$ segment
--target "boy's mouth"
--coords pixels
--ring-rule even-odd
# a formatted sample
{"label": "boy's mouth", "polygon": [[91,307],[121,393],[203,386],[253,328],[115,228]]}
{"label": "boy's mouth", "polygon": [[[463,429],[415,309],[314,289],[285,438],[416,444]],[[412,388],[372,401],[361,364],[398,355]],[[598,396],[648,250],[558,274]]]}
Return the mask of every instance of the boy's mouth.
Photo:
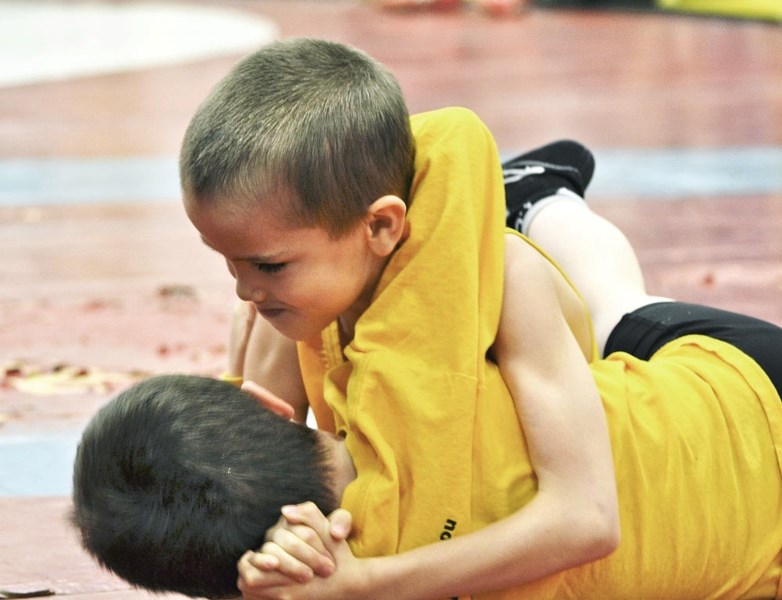
{"label": "boy's mouth", "polygon": [[276,317],[286,311],[282,308],[262,308],[257,305],[257,310],[260,315],[264,318],[269,319]]}

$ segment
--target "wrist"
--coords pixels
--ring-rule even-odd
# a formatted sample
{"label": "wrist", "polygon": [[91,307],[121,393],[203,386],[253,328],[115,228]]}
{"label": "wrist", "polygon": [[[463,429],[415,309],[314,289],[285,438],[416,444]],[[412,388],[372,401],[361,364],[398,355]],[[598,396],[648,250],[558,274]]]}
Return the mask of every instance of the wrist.
{"label": "wrist", "polygon": [[219,378],[220,380],[225,381],[234,385],[240,388],[244,380],[242,375],[237,375],[233,374],[232,370],[228,370],[220,375]]}
{"label": "wrist", "polygon": [[356,593],[350,597],[357,598],[372,598],[376,600],[382,600],[385,591],[384,562],[382,558],[368,558],[366,559],[360,559],[365,568],[359,570],[360,575],[355,581],[356,589],[350,591]]}
{"label": "wrist", "polygon": [[360,559],[364,566],[361,570],[361,576],[357,581],[356,595],[352,598],[371,598],[375,600],[403,600],[414,597],[405,586],[407,579],[405,574],[404,561],[399,560],[400,555]]}

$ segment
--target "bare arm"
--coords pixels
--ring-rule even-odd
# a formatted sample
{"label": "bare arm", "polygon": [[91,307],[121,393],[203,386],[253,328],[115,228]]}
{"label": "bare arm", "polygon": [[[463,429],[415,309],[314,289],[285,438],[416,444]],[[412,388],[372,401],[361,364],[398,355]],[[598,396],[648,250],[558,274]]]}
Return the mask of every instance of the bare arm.
{"label": "bare arm", "polygon": [[[506,277],[504,309],[495,350],[504,378],[514,398],[540,488],[531,502],[510,516],[473,533],[390,557],[360,560],[334,549],[338,569],[330,578],[310,580],[306,597],[416,599],[437,598],[514,587],[602,557],[614,550],[618,542],[618,512],[613,465],[605,417],[600,399],[582,350],[572,332],[565,315],[573,312],[562,305],[569,298],[561,276],[539,253],[517,237],[509,236],[506,246]],[[253,583],[252,559],[239,564],[246,583]],[[313,524],[316,531],[323,529],[307,508],[300,523]],[[252,584],[244,587],[246,598],[252,598]]]}
{"label": "bare arm", "polygon": [[228,375],[232,378],[242,379],[260,384],[293,406],[295,413],[294,420],[303,422],[307,419],[308,404],[301,376],[295,342],[282,335],[265,320],[257,316],[256,310],[252,303],[241,302],[234,308],[229,339],[229,356]]}
{"label": "bare arm", "polygon": [[536,545],[540,552],[549,547],[556,557],[549,567],[557,571],[602,557],[615,549],[619,539],[619,522],[615,475],[605,414],[599,394],[575,332],[581,333],[586,315],[574,293],[556,269],[534,249],[518,237],[509,235],[506,240],[504,304],[495,350],[500,369],[514,401],[538,481],[538,494],[524,510],[535,510],[548,533]]}
{"label": "bare arm", "polygon": [[494,352],[512,396],[524,431],[532,464],[538,477],[538,493],[530,503],[512,515],[480,531],[394,557],[394,562],[379,559],[373,566],[372,589],[390,590],[397,586],[389,598],[433,598],[516,586],[605,556],[617,547],[619,536],[618,509],[613,463],[604,410],[588,365],[566,318],[567,286],[557,271],[534,249],[515,236],[507,236],[503,314]]}

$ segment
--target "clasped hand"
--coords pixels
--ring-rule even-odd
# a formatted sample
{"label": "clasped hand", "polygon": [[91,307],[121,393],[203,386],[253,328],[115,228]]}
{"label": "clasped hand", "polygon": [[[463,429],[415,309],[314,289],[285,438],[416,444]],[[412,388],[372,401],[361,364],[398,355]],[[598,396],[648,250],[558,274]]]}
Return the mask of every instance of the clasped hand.
{"label": "clasped hand", "polygon": [[362,597],[366,576],[363,560],[354,557],[346,541],[352,526],[351,514],[340,508],[327,517],[311,501],[303,504],[282,507],[282,516],[274,527],[267,532],[265,542],[259,551],[247,551],[238,562],[239,579],[237,584],[245,600],[349,599]]}

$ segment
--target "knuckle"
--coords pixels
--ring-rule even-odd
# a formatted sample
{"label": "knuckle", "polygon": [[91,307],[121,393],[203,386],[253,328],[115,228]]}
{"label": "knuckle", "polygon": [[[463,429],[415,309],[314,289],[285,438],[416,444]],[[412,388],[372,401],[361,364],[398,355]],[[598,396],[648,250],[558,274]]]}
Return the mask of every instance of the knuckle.
{"label": "knuckle", "polygon": [[284,528],[280,528],[273,531],[268,541],[271,541],[279,543],[286,539],[290,537],[290,532]]}
{"label": "knuckle", "polygon": [[315,541],[319,539],[315,532],[312,528],[308,527],[298,527],[294,532],[300,539],[309,545],[312,545]]}

